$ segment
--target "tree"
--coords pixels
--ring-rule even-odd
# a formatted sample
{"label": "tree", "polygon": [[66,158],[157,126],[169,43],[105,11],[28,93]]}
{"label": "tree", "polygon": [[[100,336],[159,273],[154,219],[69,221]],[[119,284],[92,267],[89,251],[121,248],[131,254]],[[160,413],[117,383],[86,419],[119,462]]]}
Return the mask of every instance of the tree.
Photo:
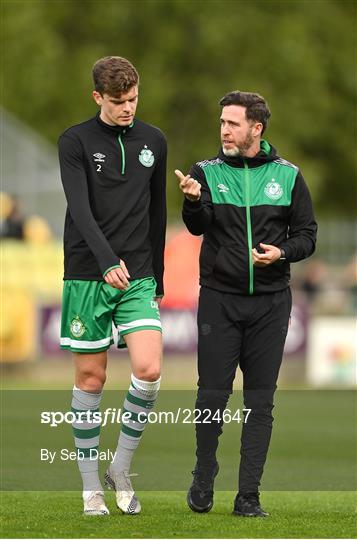
{"label": "tree", "polygon": [[3,89],[1,100],[4,106],[54,142],[65,128],[94,114],[95,107],[90,97],[92,86],[90,74],[93,62],[99,57],[112,54],[128,57],[138,68],[141,77],[139,117],[158,126],[169,136],[169,206],[171,218],[177,218],[181,199],[172,170],[177,167],[187,170],[194,161],[215,155],[219,146],[218,120],[219,114],[218,100],[227,92],[234,89],[257,91],[267,98],[273,114],[267,137],[284,157],[300,166],[311,188],[320,215],[353,216],[355,209],[354,181],[355,159],[356,15],[356,3],[338,0],[323,0],[291,2],[259,1],[162,1],[158,0],[95,2],[75,0],[69,2],[43,1],[2,2]]}

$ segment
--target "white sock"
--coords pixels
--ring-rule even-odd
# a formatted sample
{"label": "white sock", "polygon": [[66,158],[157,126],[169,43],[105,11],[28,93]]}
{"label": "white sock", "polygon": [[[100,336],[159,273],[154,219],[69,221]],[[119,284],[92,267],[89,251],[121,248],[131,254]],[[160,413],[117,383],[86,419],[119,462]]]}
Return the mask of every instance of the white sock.
{"label": "white sock", "polygon": [[146,423],[145,416],[153,407],[158,394],[161,378],[155,381],[145,381],[138,379],[132,373],[130,387],[124,402],[123,411],[131,413],[131,418],[128,422],[122,423],[122,426],[115,455],[110,468],[116,472],[125,472],[129,473],[131,463],[134,453],[140,442]]}
{"label": "white sock", "polygon": [[[85,492],[96,491],[103,491],[98,472],[98,459],[94,456],[90,457],[90,449],[98,449],[99,441],[100,421],[91,420],[82,422],[75,421],[72,425],[73,427],[76,450],[82,452],[85,457],[77,460],[79,470],[82,478],[83,486],[83,497],[88,496]],[[92,393],[86,392],[74,386],[73,390],[72,405],[72,412],[87,411],[98,411],[100,402],[102,397],[102,393]]]}

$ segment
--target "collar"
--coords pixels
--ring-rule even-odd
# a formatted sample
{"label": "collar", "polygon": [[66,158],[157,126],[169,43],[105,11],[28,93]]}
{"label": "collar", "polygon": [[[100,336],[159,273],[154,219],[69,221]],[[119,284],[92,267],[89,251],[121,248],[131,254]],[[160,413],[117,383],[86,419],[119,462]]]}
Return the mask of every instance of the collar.
{"label": "collar", "polygon": [[117,136],[121,134],[134,126],[135,119],[129,126],[108,125],[110,124],[105,123],[100,117],[100,112],[98,112],[95,118],[99,125],[108,132],[116,135]]}
{"label": "collar", "polygon": [[265,140],[263,138],[260,142],[260,150],[255,156],[251,157],[245,157],[240,155],[232,157],[224,155],[222,148],[220,150],[218,156],[221,159],[230,166],[240,168],[244,167],[244,164],[247,163],[249,167],[256,167],[261,165],[264,163],[272,161],[277,157],[276,149]]}

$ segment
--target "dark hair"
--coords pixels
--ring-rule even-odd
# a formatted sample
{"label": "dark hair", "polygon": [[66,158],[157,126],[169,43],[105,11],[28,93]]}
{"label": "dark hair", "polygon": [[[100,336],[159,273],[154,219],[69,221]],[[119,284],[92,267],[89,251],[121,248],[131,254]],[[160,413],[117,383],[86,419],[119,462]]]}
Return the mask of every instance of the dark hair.
{"label": "dark hair", "polygon": [[222,107],[233,105],[239,105],[246,108],[246,119],[257,122],[261,122],[263,126],[262,133],[264,133],[271,115],[268,105],[264,98],[257,93],[243,92],[237,90],[226,94],[219,102]]}
{"label": "dark hair", "polygon": [[139,82],[139,76],[135,68],[127,59],[117,56],[107,56],[96,61],[93,67],[93,78],[95,90],[102,95],[105,93],[113,97],[118,97],[123,94],[126,93]]}

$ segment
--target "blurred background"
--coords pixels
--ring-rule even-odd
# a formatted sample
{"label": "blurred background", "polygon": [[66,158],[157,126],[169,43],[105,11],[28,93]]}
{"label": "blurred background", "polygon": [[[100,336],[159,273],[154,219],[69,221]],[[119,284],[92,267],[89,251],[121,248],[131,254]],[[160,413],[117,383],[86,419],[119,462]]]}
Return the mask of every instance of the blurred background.
{"label": "blurred background", "polygon": [[[268,101],[273,115],[265,137],[277,148],[280,155],[300,167],[312,193],[319,227],[317,253],[309,260],[292,266],[292,283],[294,304],[280,381],[282,387],[338,387],[356,385],[357,230],[356,201],[356,82],[357,76],[356,3],[342,0],[284,1],[218,1],[144,0],[92,2],[79,0],[55,1],[2,1],[1,174],[0,214],[1,226],[1,315],[0,338],[3,385],[10,387],[43,387],[69,385],[72,374],[70,355],[58,347],[62,277],[62,231],[66,206],[60,180],[56,144],[59,135],[68,127],[95,115],[96,107],[92,98],[91,66],[98,58],[112,54],[127,57],[140,73],[140,98],[137,117],[162,129],[169,140],[168,193],[169,222],[166,253],[165,297],[162,312],[166,359],[163,381],[166,387],[194,387],[196,379],[195,350],[197,337],[195,322],[198,287],[198,257],[201,239],[187,234],[181,220],[182,197],[173,171],[176,167],[186,172],[195,161],[215,156],[219,147],[219,100],[226,92],[237,89],[261,93]],[[109,386],[126,385],[129,366],[126,353],[111,350]]]}

